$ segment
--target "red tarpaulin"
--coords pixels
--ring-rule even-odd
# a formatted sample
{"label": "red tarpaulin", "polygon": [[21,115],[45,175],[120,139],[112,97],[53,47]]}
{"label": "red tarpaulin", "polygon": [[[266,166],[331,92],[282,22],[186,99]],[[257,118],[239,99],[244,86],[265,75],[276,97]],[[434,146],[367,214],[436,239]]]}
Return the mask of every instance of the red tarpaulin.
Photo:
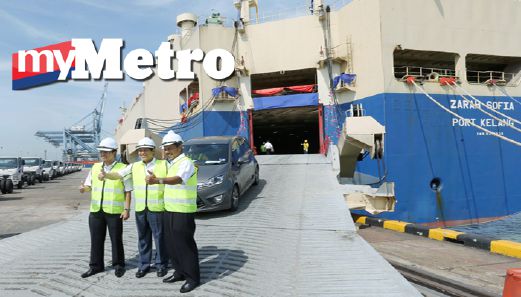
{"label": "red tarpaulin", "polygon": [[252,90],[252,94],[265,96],[269,96],[278,94],[284,91],[285,90],[289,90],[294,92],[309,93],[313,92],[314,90],[315,84],[310,84],[312,85],[303,85],[295,86],[283,87],[264,89],[256,90]]}
{"label": "red tarpaulin", "polygon": [[274,95],[279,93],[283,91],[285,89],[281,87],[279,88],[273,88],[257,90],[253,90],[252,93],[252,94],[263,95]]}
{"label": "red tarpaulin", "polygon": [[316,85],[312,84],[310,85],[303,85],[295,86],[285,87],[288,89],[297,92],[304,92],[309,93],[313,92],[314,86]]}

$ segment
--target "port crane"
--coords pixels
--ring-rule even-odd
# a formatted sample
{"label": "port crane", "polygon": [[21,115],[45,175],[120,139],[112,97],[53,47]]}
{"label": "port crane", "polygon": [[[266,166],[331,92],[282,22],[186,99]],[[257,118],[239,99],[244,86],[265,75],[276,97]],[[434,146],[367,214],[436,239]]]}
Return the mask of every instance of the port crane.
{"label": "port crane", "polygon": [[100,141],[104,108],[107,94],[107,83],[105,83],[102,95],[95,109],[77,122],[61,131],[36,131],[35,136],[42,138],[56,147],[63,146],[63,159],[69,161],[80,161],[93,160],[97,159],[98,155],[96,148]]}

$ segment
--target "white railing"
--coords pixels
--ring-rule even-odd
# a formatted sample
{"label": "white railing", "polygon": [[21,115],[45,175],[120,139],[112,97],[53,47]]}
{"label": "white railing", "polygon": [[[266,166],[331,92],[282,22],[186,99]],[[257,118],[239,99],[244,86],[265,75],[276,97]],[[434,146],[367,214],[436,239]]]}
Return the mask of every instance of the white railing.
{"label": "white railing", "polygon": [[408,76],[423,77],[427,77],[433,73],[437,75],[442,77],[446,76],[455,77],[457,72],[453,69],[437,68],[426,67],[412,66],[397,66],[393,68],[395,77],[400,79]]}
{"label": "white railing", "polygon": [[509,82],[515,77],[516,73],[507,73],[499,71],[477,71],[467,70],[467,79],[468,83],[473,84],[481,84],[485,83],[489,81],[502,81],[505,83]]}

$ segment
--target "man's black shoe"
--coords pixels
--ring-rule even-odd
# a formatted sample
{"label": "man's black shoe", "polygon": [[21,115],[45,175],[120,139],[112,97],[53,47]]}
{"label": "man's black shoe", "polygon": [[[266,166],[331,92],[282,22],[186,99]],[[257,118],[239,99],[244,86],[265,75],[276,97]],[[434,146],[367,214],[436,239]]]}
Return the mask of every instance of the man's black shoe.
{"label": "man's black shoe", "polygon": [[123,276],[124,275],[126,271],[124,267],[121,267],[119,266],[115,268],[115,276],[119,278]]}
{"label": "man's black shoe", "polygon": [[86,278],[96,274],[105,271],[102,269],[97,269],[91,268],[80,276],[83,278]]}
{"label": "man's black shoe", "polygon": [[150,268],[148,268],[144,270],[138,270],[135,275],[137,279],[138,278],[142,278],[143,277],[149,272]]}
{"label": "man's black shoe", "polygon": [[157,276],[160,277],[164,277],[167,273],[167,269],[165,268],[161,268],[157,270]]}
{"label": "man's black shoe", "polygon": [[185,277],[181,275],[179,275],[174,272],[172,275],[164,279],[163,280],[164,283],[173,283],[179,281],[185,280]]}
{"label": "man's black shoe", "polygon": [[183,285],[180,290],[181,293],[186,293],[191,291],[196,288],[199,284],[200,283],[197,283],[186,281]]}

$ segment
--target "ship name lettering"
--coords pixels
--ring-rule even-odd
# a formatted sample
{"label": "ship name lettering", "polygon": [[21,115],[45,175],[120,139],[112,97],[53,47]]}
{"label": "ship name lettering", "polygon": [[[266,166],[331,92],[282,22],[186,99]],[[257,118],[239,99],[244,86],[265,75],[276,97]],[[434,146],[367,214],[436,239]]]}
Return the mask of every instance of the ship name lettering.
{"label": "ship name lettering", "polygon": [[489,101],[485,104],[491,109],[498,110],[514,110],[514,107],[513,102],[492,101]]}
{"label": "ship name lettering", "polygon": [[504,121],[498,121],[494,119],[488,118],[486,119],[481,119],[480,121],[480,125],[484,127],[495,127],[510,126],[514,126],[514,122],[513,121],[509,119],[505,119]]}
{"label": "ship name lettering", "polygon": [[464,119],[457,118],[453,118],[452,121],[452,126],[462,126],[466,127],[468,126],[472,126],[472,124],[475,124],[475,119],[473,118],[462,118]]}
{"label": "ship name lettering", "polygon": [[473,109],[477,108],[480,104],[479,102],[472,102],[468,100],[459,100],[451,99],[450,102],[450,108],[453,109]]}

